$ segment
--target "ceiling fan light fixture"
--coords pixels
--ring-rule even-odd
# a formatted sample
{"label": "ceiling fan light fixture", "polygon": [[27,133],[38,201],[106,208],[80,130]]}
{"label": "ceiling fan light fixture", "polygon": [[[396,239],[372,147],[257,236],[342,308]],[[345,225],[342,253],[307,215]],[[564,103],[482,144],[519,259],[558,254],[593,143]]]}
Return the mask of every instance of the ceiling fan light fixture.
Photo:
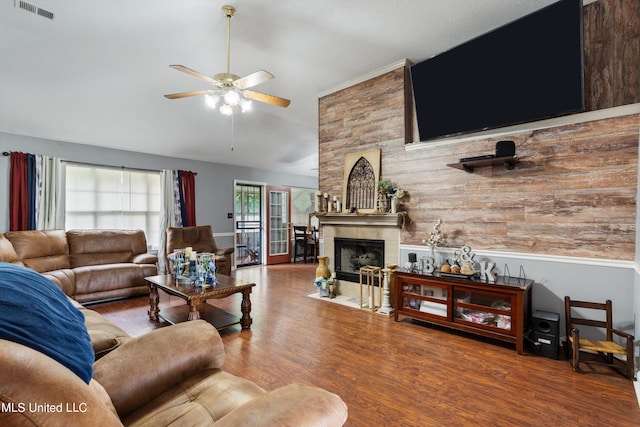
{"label": "ceiling fan light fixture", "polygon": [[247,99],[243,97],[239,102],[239,104],[242,113],[250,111],[252,108],[252,101]]}
{"label": "ceiling fan light fixture", "polygon": [[219,111],[224,115],[225,115],[229,116],[233,114],[233,107],[227,104],[224,104],[220,106]]}
{"label": "ceiling fan light fixture", "polygon": [[232,89],[229,89],[224,95],[224,103],[231,106],[235,106],[239,104],[241,98],[240,94],[236,91]]}
{"label": "ceiling fan light fixture", "polygon": [[217,108],[217,106],[220,100],[220,95],[212,91],[205,95],[205,101],[206,105],[213,109]]}

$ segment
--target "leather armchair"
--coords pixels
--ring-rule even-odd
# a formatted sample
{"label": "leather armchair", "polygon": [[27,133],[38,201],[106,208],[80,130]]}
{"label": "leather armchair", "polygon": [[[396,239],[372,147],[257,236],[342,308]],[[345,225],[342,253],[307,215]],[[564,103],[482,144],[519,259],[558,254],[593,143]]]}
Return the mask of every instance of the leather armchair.
{"label": "leather armchair", "polygon": [[231,257],[234,251],[233,247],[227,248],[219,249],[216,244],[213,234],[212,228],[209,224],[203,226],[181,227],[168,227],[166,231],[166,244],[167,264],[172,274],[172,268],[171,257],[174,252],[191,246],[197,253],[206,252],[215,254],[216,269],[219,274],[230,275],[231,271],[232,261]]}
{"label": "leather armchair", "polygon": [[[56,425],[75,426],[99,425],[104,426],[164,426],[168,425],[233,426],[243,425],[264,426],[341,426],[347,420],[347,407],[339,396],[319,388],[300,384],[291,384],[268,392],[252,382],[223,371],[224,351],[221,338],[215,328],[204,321],[200,320],[162,328],[130,340],[95,362],[93,379],[88,385],[71,371],[46,355],[30,348],[10,341],[0,340],[0,399],[3,409],[0,419],[3,425],[22,426]],[[59,413],[57,407],[42,411],[33,410],[29,404],[62,405]]]}

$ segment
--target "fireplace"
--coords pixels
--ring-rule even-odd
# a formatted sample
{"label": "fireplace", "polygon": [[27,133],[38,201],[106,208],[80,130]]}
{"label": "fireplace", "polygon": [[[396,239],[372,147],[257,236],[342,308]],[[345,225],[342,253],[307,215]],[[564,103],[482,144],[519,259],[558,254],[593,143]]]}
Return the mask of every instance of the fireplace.
{"label": "fireplace", "polygon": [[[334,240],[334,258],[335,262],[334,269],[337,279],[342,279],[352,282],[359,283],[359,273],[360,267],[371,265],[371,266],[384,267],[385,253],[384,255],[385,240],[341,238],[336,237]],[[379,285],[376,275],[375,286]]]}

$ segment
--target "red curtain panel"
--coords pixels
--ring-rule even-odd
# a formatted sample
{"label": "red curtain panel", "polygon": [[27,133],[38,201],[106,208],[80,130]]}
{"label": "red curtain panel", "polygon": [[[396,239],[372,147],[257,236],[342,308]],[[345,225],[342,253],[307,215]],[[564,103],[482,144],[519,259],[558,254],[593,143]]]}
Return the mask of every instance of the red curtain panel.
{"label": "red curtain panel", "polygon": [[28,180],[28,157],[26,153],[18,152],[12,152],[10,166],[10,231],[20,231],[28,229],[29,215]]}
{"label": "red curtain panel", "polygon": [[185,209],[187,224],[182,224],[185,226],[196,226],[195,194],[195,173],[188,171],[180,171],[182,177],[181,181],[184,199],[184,204],[183,208]]}

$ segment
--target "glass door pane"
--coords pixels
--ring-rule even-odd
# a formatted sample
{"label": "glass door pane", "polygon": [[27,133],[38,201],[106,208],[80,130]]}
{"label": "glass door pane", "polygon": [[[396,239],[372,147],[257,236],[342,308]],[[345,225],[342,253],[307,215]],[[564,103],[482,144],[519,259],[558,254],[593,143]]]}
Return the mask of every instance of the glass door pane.
{"label": "glass door pane", "polygon": [[268,245],[267,264],[272,264],[290,262],[290,240],[289,236],[290,208],[290,189],[281,187],[268,187],[267,191],[268,195]]}
{"label": "glass door pane", "polygon": [[263,263],[261,247],[262,243],[262,202],[261,198],[262,192],[262,187],[258,185],[237,184],[235,190],[235,262],[237,267],[261,264]]}

